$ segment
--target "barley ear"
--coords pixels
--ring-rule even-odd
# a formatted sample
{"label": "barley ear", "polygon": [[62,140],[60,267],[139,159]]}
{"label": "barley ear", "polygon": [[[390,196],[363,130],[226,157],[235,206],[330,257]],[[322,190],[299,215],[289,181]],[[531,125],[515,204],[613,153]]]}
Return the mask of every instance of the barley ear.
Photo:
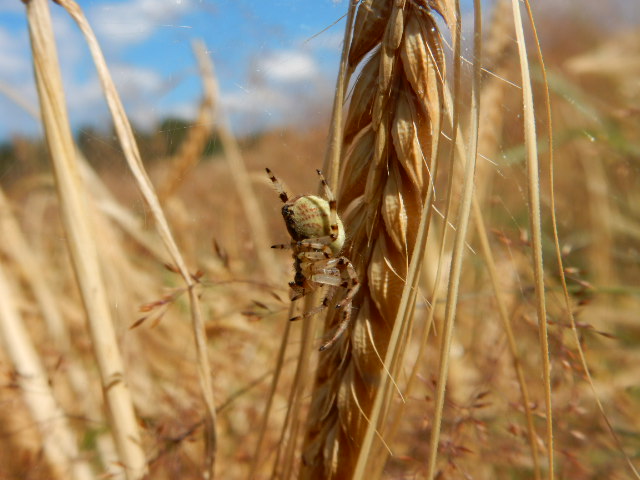
{"label": "barley ear", "polygon": [[[349,239],[344,254],[353,262],[362,286],[355,299],[352,325],[331,349],[321,353],[303,450],[302,478],[352,478],[369,422],[376,390],[385,376],[392,375],[383,364],[403,295],[410,262],[416,251],[416,238],[431,179],[432,146],[439,133],[444,65],[438,29],[433,17],[433,10],[423,2],[385,1],[374,0],[361,2],[355,19],[349,53],[349,71],[360,70],[354,85],[344,127],[343,154],[338,193],[338,205]],[[327,336],[333,331],[339,318],[331,311],[327,318]],[[402,357],[401,345],[397,353]]]}

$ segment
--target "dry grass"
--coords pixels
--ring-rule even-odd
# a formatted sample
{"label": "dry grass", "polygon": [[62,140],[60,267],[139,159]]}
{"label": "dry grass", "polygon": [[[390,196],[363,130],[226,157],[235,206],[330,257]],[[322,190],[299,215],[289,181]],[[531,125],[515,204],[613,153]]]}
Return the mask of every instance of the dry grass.
{"label": "dry grass", "polygon": [[[267,165],[279,173],[291,192],[313,192],[325,142],[325,130],[268,132],[237,142],[214,111],[216,82],[207,59],[199,58],[205,90],[199,117],[174,157],[145,166],[115,92],[107,87],[129,167],[109,149],[85,148],[86,160],[75,151],[56,77],[43,0],[28,1],[41,103],[53,174],[41,165],[42,145],[16,140],[11,153],[25,165],[4,180],[0,201],[0,284],[1,304],[0,478],[141,478],[201,478],[214,468],[218,478],[612,478],[631,478],[640,451],[639,290],[639,108],[633,76],[633,32],[598,34],[596,28],[569,33],[545,31],[545,17],[537,19],[540,37],[557,41],[546,61],[553,110],[546,119],[541,69],[531,54],[530,74],[517,55],[511,2],[503,1],[494,21],[485,20],[482,65],[491,70],[480,75],[479,64],[452,61],[445,76],[443,57],[464,49],[456,34],[455,7],[442,3],[453,43],[441,48],[432,21],[438,15],[411,2],[360,2],[352,12],[334,112],[334,132],[324,168],[338,195],[338,207],[349,237],[344,254],[352,260],[362,284],[350,329],[327,352],[316,352],[338,321],[330,311],[325,325],[288,323],[290,259],[273,255],[268,246],[288,240],[277,201],[262,172]],[[211,158],[201,158],[203,143],[214,131],[226,152]],[[555,197],[551,197],[547,139],[553,122]],[[520,117],[530,78],[532,101],[525,110],[538,116],[535,141],[532,118]],[[561,277],[553,245],[552,203],[556,207]],[[77,4],[61,1],[81,24],[84,20]],[[157,203],[150,178],[162,186],[163,203]],[[545,337],[551,366],[544,380]],[[472,192],[476,135],[479,155]],[[149,228],[150,217],[160,224],[159,235]],[[583,359],[591,370],[592,384],[586,379]],[[89,40],[99,64],[99,48]]]}

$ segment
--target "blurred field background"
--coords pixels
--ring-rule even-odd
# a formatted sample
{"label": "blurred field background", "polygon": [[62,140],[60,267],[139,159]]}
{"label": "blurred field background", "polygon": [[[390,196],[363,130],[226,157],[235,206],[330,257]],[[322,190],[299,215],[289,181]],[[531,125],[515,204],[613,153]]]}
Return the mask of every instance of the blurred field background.
{"label": "blurred field background", "polygon": [[[324,158],[334,78],[323,85],[318,91],[292,90],[296,112],[278,110],[277,120],[247,127],[250,114],[239,114],[224,97],[210,98],[200,84],[201,97],[192,99],[190,119],[167,112],[150,125],[134,127],[144,165],[157,191],[178,246],[196,282],[206,331],[217,417],[217,478],[248,478],[282,337],[286,327],[292,269],[289,254],[270,251],[270,244],[288,242],[278,200],[263,170],[268,166],[284,181],[291,194],[317,192],[317,175]],[[640,452],[640,8],[630,3],[568,2],[563,7],[544,1],[534,12],[549,77],[555,146],[555,187],[559,237],[578,330],[600,400],[626,454],[637,464]],[[151,479],[201,478],[203,411],[193,337],[183,285],[153,228],[151,216],[126,165],[111,125],[77,125],[73,135],[87,167],[83,180],[87,186],[100,263]],[[48,377],[48,382],[96,478],[122,478],[105,414],[82,302],[68,255],[46,144],[37,134],[11,131],[0,146],[0,262],[3,303],[9,299]],[[439,457],[438,478],[534,478],[520,396],[504,334],[472,228],[463,271]],[[513,33],[487,42],[482,96],[477,193],[481,201],[530,394],[541,448],[544,436],[544,407],[529,244],[519,71]],[[543,188],[543,225],[557,479],[625,479],[634,477],[598,410],[580,364],[566,315],[553,252],[548,189]],[[47,424],[37,420],[25,401],[14,360],[5,345],[0,351],[0,479],[56,479],[41,451]],[[430,336],[426,359],[418,368],[419,385],[407,399],[396,435],[386,440],[393,452],[382,478],[420,478],[424,476],[433,405],[437,336]],[[269,478],[279,443],[298,348],[300,324],[293,324],[255,478]],[[415,323],[427,315],[426,291],[419,293]],[[346,2],[326,3],[336,21],[346,10]],[[193,77],[200,66],[194,53],[182,74]],[[247,188],[257,197],[257,208],[246,209]],[[285,16],[271,21],[276,36],[288,20]],[[490,4],[484,12],[487,33],[493,22]],[[545,153],[545,128],[539,127],[540,149]],[[432,283],[427,254],[424,286]],[[208,110],[214,102],[222,107],[214,119]],[[342,32],[343,23],[318,38]],[[533,71],[534,88],[539,88],[540,71]],[[196,40],[186,28],[181,42]],[[266,235],[256,235],[256,223],[266,227]],[[4,90],[15,91],[17,86],[3,81]],[[419,333],[408,349],[416,351]],[[217,15],[213,11],[210,21],[214,31]],[[251,1],[239,7],[251,12]],[[236,8],[224,2],[215,8]]]}

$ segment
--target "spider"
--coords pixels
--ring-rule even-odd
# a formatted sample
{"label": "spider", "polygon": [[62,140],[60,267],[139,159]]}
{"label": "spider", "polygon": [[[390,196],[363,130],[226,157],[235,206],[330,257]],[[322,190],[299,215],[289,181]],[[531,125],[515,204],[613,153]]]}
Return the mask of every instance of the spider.
{"label": "spider", "polygon": [[292,239],[290,244],[272,245],[277,249],[291,249],[293,253],[295,273],[294,280],[288,283],[292,290],[291,300],[294,301],[308,294],[324,284],[330,289],[319,306],[303,314],[289,319],[292,321],[310,317],[328,307],[331,298],[339,287],[345,289],[344,298],[334,307],[341,311],[342,317],[334,335],[318,349],[322,352],[332,346],[348,327],[351,319],[352,301],[360,287],[358,277],[351,261],[341,254],[345,241],[345,232],[343,224],[337,213],[335,198],[320,170],[316,170],[324,190],[326,199],[313,195],[300,195],[290,199],[279,180],[274,176],[270,169],[265,169],[283,203],[282,212],[287,229]]}

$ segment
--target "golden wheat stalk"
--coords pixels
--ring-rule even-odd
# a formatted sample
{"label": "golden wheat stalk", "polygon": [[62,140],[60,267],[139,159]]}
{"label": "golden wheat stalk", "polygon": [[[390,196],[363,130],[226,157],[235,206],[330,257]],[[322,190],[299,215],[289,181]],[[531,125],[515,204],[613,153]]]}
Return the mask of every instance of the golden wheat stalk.
{"label": "golden wheat stalk", "polygon": [[196,290],[196,282],[190,273],[175,240],[170,227],[161,207],[156,193],[143,165],[140,153],[133,135],[133,131],[108,69],[102,52],[92,29],[78,4],[72,0],[57,0],[77,23],[85,38],[98,72],[106,99],[114,121],[114,125],[126,159],[140,191],[144,197],[155,220],[158,232],[177,269],[186,285],[188,296],[197,357],[197,366],[204,407],[205,443],[205,465],[203,473],[204,478],[212,478],[214,474],[217,445],[216,418],[211,371],[206,342],[206,333]]}
{"label": "golden wheat stalk", "polygon": [[[422,255],[423,247],[415,248],[426,196],[431,184],[430,165],[433,145],[438,136],[444,64],[441,51],[439,33],[430,8],[417,2],[373,1],[361,2],[356,16],[348,59],[349,70],[362,69],[354,85],[344,128],[344,153],[338,195],[338,203],[350,242],[345,252],[354,264],[363,287],[353,303],[358,309],[350,330],[321,358],[308,421],[302,468],[302,478],[352,478],[367,431],[377,389],[389,373],[383,362],[393,336],[394,361],[403,356],[402,337],[407,335],[408,327],[395,324],[397,315],[402,321],[410,316],[415,290],[405,287],[410,265]],[[336,326],[331,311],[327,320],[330,329]],[[386,404],[377,413],[383,419]],[[398,315],[402,307],[405,315]]]}
{"label": "golden wheat stalk", "polygon": [[114,437],[120,457],[129,478],[141,478],[146,471],[146,460],[140,441],[140,436],[129,390],[125,381],[122,361],[115,334],[96,250],[84,197],[86,193],[82,184],[75,159],[75,150],[68,120],[47,0],[32,0],[27,3],[27,12],[36,80],[44,128],[54,170],[64,226],[68,236],[68,243],[78,284],[84,303],[107,406],[112,422]]}
{"label": "golden wheat stalk", "polygon": [[[554,478],[553,419],[551,395],[551,372],[547,326],[547,320],[542,249],[541,205],[540,196],[539,167],[537,144],[535,113],[532,84],[526,48],[526,44],[519,3],[512,0],[513,13],[516,37],[518,41],[518,52],[520,61],[523,97],[525,147],[527,152],[529,219],[532,241],[532,262],[533,266],[536,298],[536,306],[543,379],[545,387],[545,397],[547,464],[548,468],[547,475],[550,480]],[[525,1],[529,12],[528,6],[529,2]]]}
{"label": "golden wheat stalk", "polygon": [[[511,40],[514,26],[513,17],[510,13],[512,6],[510,0],[500,0],[494,5],[487,37],[483,44],[483,68],[491,74],[483,82],[481,94],[480,126],[478,136],[478,153],[485,158],[494,158],[498,150],[499,135],[503,128],[504,118],[502,107],[507,88],[514,86],[505,80],[503,74],[507,73],[514,59],[515,47]],[[521,358],[507,309],[506,295],[499,287],[499,277],[494,256],[490,246],[482,205],[489,194],[495,169],[490,168],[490,162],[481,162],[477,164],[476,181],[476,193],[473,200],[473,213],[479,244],[487,266],[487,271],[493,288],[496,305],[507,339],[513,365],[521,393],[532,457],[534,478],[541,478],[537,436],[534,424],[529,391],[526,381]],[[489,326],[487,330],[500,334],[498,330]]]}

